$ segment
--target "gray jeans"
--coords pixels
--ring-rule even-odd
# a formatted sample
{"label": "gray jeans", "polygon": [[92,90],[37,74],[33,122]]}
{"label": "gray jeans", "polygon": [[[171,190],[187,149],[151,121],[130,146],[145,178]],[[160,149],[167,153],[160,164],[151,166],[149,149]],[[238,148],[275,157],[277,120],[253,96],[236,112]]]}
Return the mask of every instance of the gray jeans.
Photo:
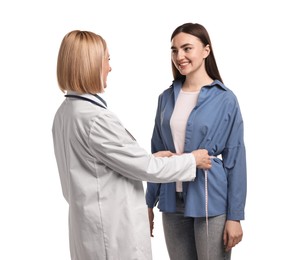
{"label": "gray jeans", "polygon": [[198,218],[184,217],[183,213],[184,207],[182,199],[177,198],[177,213],[162,213],[162,220],[166,244],[170,260],[231,260],[231,251],[225,252],[223,240],[223,233],[226,219],[226,215],[222,215],[208,218],[208,237],[207,232],[206,217]]}

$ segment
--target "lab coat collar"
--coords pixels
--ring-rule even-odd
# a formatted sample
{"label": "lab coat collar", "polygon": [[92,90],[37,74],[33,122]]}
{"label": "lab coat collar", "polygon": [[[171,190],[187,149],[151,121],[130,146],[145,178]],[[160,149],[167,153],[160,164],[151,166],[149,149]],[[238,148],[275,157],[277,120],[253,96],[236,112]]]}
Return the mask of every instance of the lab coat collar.
{"label": "lab coat collar", "polygon": [[77,92],[71,91],[67,91],[67,95],[71,95],[83,97],[83,98],[91,100],[96,103],[103,107],[103,108],[107,108],[107,104],[105,100],[100,97],[99,95],[95,94],[90,94],[86,93],[82,94]]}

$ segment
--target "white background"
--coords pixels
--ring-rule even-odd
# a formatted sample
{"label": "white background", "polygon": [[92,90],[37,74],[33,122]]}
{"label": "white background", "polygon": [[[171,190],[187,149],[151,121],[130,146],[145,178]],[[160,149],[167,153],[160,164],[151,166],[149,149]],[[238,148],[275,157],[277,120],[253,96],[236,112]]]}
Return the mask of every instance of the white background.
{"label": "white background", "polygon": [[[63,99],[63,94],[58,88],[56,80],[56,63],[59,46],[64,35],[73,29],[90,30],[103,36],[108,44],[113,69],[108,78],[108,88],[104,96],[111,110],[117,113],[127,129],[134,135],[140,144],[150,152],[150,142],[158,96],[172,81],[170,61],[170,35],[175,28],[185,22],[198,22],[205,26],[210,34],[216,59],[225,84],[235,92],[240,103],[245,123],[245,136],[248,164],[248,194],[246,208],[246,220],[242,222],[244,233],[243,241],[233,250],[233,259],[291,259],[291,201],[292,197],[290,157],[291,151],[291,66],[291,22],[291,8],[288,0],[266,1],[254,0],[238,1],[226,0],[202,1],[116,0],[90,1],[62,0],[58,1],[14,0],[0,2],[0,66],[1,71],[0,132],[1,155],[0,160],[0,260],[7,260],[69,260],[67,220],[67,204],[63,198],[53,151],[51,129],[54,113]],[[160,220],[161,214],[156,211],[155,236],[152,240],[154,260],[168,260]]]}

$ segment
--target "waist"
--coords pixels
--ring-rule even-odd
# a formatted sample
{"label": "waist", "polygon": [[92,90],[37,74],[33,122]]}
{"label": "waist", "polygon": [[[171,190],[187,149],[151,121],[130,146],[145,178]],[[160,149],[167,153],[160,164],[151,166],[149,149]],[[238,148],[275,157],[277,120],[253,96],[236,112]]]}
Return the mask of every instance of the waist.
{"label": "waist", "polygon": [[183,201],[184,199],[183,192],[176,192],[176,199],[181,200]]}

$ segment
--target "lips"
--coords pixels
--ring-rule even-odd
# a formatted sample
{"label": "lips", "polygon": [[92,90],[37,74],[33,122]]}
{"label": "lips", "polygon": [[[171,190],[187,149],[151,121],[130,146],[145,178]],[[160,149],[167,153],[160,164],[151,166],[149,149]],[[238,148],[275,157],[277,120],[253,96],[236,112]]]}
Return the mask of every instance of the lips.
{"label": "lips", "polygon": [[183,70],[186,66],[190,64],[190,62],[182,62],[178,64],[178,68],[181,70]]}

